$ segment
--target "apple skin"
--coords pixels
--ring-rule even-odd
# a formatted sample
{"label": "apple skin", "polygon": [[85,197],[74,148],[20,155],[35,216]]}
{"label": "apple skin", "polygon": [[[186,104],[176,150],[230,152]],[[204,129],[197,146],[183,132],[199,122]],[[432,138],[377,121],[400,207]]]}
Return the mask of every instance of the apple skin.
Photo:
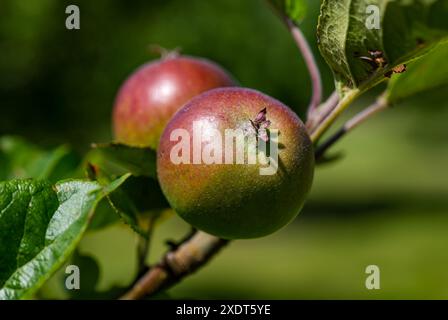
{"label": "apple skin", "polygon": [[[261,237],[272,233],[284,226],[297,216],[304,204],[312,184],[314,169],[314,160],[313,145],[303,123],[293,111],[277,100],[255,90],[236,87],[213,89],[194,98],[181,109],[171,120],[163,132],[158,151],[157,162],[158,177],[161,187],[171,206],[184,220],[202,231],[227,239],[237,239]],[[180,140],[170,141],[172,131],[179,128],[187,130],[193,136],[193,121],[200,121],[216,129],[224,136],[224,130],[240,128],[248,124],[266,107],[266,117],[271,123],[269,128],[279,130],[278,171],[272,175],[259,175],[260,164],[197,164],[173,163],[170,154],[172,149]],[[190,154],[193,158],[192,138],[190,139],[191,144]],[[211,141],[202,141],[202,148]]]}
{"label": "apple skin", "polygon": [[117,142],[124,143],[132,146],[157,148],[161,133],[169,120],[185,103],[198,94],[214,88],[237,85],[232,76],[216,64],[208,60],[194,57],[173,55],[168,56],[142,66],[129,76],[120,89],[115,100],[113,115],[114,136]]}

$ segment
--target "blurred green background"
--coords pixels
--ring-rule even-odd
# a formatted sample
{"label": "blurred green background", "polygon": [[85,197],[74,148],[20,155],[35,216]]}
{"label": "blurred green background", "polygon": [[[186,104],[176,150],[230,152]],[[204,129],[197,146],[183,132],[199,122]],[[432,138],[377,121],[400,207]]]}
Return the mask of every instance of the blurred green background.
{"label": "blurred green background", "polygon": [[[206,267],[168,292],[172,298],[269,298],[277,299],[314,298],[392,299],[405,298],[448,299],[448,151],[448,88],[439,88],[409,100],[381,114],[345,138],[333,151],[343,153],[342,161],[317,168],[312,194],[304,210],[293,223],[269,237],[234,242]],[[167,48],[181,47],[184,53],[212,59],[231,71],[243,86],[255,88],[282,100],[303,117],[310,94],[310,84],[306,68],[288,32],[263,0],[119,1],[1,0],[0,6],[0,135],[15,133],[45,148],[67,142],[82,155],[92,141],[111,141],[111,110],[117,89],[127,76],[141,64],[156,57],[148,51],[148,44],[158,44]],[[116,225],[88,234],[81,244],[80,253],[95,257],[100,267],[97,289],[105,291],[114,286],[128,284],[135,275],[135,235],[125,226]],[[189,227],[175,216],[163,224],[156,231],[150,258],[154,263],[166,249],[162,241],[168,238],[180,239]],[[303,28],[318,58],[327,95],[333,90],[332,76],[317,51],[315,35],[319,1],[311,0]],[[76,3],[81,9],[81,30],[65,30],[65,7]],[[381,269],[381,290],[365,289],[365,268],[373,263]],[[40,294],[46,298],[65,298],[59,274]],[[358,102],[348,113],[352,113],[372,100],[375,91]]]}

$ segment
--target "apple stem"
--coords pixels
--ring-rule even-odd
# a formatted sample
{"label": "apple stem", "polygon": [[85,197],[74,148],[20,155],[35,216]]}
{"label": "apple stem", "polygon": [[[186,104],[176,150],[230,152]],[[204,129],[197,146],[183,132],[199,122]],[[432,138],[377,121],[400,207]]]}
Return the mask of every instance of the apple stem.
{"label": "apple stem", "polygon": [[148,47],[150,52],[154,54],[160,55],[161,60],[162,59],[167,59],[174,58],[179,56],[181,52],[181,48],[179,47],[173,48],[175,49],[170,50],[161,46],[157,44],[150,44]]}
{"label": "apple stem", "polygon": [[298,26],[293,23],[289,18],[285,17],[284,19],[289,30],[302,54],[304,60],[309,72],[312,84],[312,96],[308,108],[307,113],[307,117],[310,118],[315,111],[317,107],[320,103],[322,99],[322,85],[320,72],[315,59],[312,51],[303,33]]}
{"label": "apple stem", "polygon": [[334,122],[342,113],[345,109],[349,107],[354,100],[361,94],[361,90],[357,89],[351,89],[339,100],[337,104],[325,118],[323,118],[322,122],[317,125],[314,130],[311,131],[310,134],[311,141],[316,144],[321,137],[329,128]]}
{"label": "apple stem", "polygon": [[309,132],[312,132],[333,110],[337,105],[339,101],[339,95],[337,91],[335,90],[327,99],[326,101],[317,108],[315,112],[314,112],[308,117],[306,125]]}
{"label": "apple stem", "polygon": [[166,253],[161,261],[156,265],[152,267],[135,283],[131,289],[120,298],[122,300],[133,300],[140,299],[147,296],[153,295],[177,283],[187,276],[191,274],[204,265],[222,248],[230,242],[228,241],[208,234],[201,231],[197,231],[190,237],[185,238],[181,244],[175,249]]}
{"label": "apple stem", "polygon": [[357,114],[345,123],[339,130],[320,145],[318,147],[315,152],[316,159],[320,159],[330,147],[342,138],[346,134],[354,129],[369,119],[374,115],[383,110],[389,107],[389,105],[386,97],[386,93],[383,93],[377,98],[375,102]]}

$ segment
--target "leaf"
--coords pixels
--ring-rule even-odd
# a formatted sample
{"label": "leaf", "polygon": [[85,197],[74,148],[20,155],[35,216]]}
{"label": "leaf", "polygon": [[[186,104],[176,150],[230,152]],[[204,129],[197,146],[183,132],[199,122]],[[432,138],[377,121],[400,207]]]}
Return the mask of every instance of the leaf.
{"label": "leaf", "polygon": [[66,146],[61,146],[53,150],[47,151],[41,149],[27,142],[21,138],[13,136],[5,136],[0,138],[0,180],[32,178],[41,179],[47,179],[55,182],[63,178],[67,178],[71,172],[73,172],[79,164],[79,158]]}
{"label": "leaf", "polygon": [[116,211],[123,221],[125,223],[131,227],[135,232],[141,236],[146,239],[148,238],[148,234],[140,225],[138,217],[139,216],[139,212],[132,201],[128,196],[123,190],[118,190],[108,198],[111,207]]}
{"label": "leaf", "polygon": [[[77,250],[76,250],[72,257],[70,264],[78,266],[82,273],[80,280],[80,290],[69,290],[68,294],[72,300],[95,300],[116,299],[126,292],[127,288],[115,286],[112,286],[108,291],[97,291],[96,287],[99,281],[101,272],[100,267],[95,257],[88,255],[84,255]],[[65,280],[61,285],[65,286]]]}
{"label": "leaf", "polygon": [[446,61],[448,57],[448,41],[447,41],[440,44],[425,56],[409,65],[406,72],[399,75],[393,76],[388,85],[387,92],[387,98],[390,103],[396,103],[403,99],[427,90],[448,85],[448,65]]}
{"label": "leaf", "polygon": [[[364,91],[384,80],[384,75],[398,65],[406,63],[421,56],[427,52],[440,41],[448,36],[448,20],[446,16],[448,12],[448,2],[444,0],[398,0],[394,1],[386,0],[323,0],[317,31],[320,52],[332,70],[334,75],[337,89],[342,96],[348,91],[359,88]],[[367,28],[365,21],[374,14],[366,9],[370,4],[379,7],[380,19],[380,29]],[[374,53],[381,53],[381,58],[375,58]]]}
{"label": "leaf", "polygon": [[161,215],[163,210],[169,208],[168,202],[163,194],[157,181],[144,177],[130,177],[120,189],[111,194],[108,198],[112,207],[116,210],[125,223],[129,224],[134,231],[145,238],[149,237],[147,231],[148,228],[147,221],[149,220],[153,222]]}
{"label": "leaf", "polygon": [[[159,184],[155,179],[141,176],[136,177],[131,176],[123,184],[120,188],[116,190],[107,197],[111,208],[119,215],[123,222],[129,225],[136,233],[145,238],[148,238],[147,226],[145,222],[149,220],[153,221],[160,214],[162,209],[169,208],[169,204],[162,192]],[[89,177],[97,181],[101,184],[107,184],[114,179],[114,175],[109,174],[96,164],[89,165]]]}
{"label": "leaf", "polygon": [[91,221],[88,226],[88,231],[95,231],[103,229],[107,227],[116,223],[120,222],[120,216],[116,214],[115,210],[111,206],[107,198],[101,200],[96,208],[95,213]]}
{"label": "leaf", "polygon": [[268,0],[271,5],[283,15],[289,18],[291,21],[297,25],[301,22],[306,14],[307,6],[305,0]]}
{"label": "leaf", "polygon": [[[80,278],[80,286],[79,290],[69,290],[68,293],[71,299],[77,300],[82,299],[92,299],[95,294],[95,289],[99,279],[100,275],[100,270],[99,266],[94,258],[90,256],[86,255],[82,255],[79,250],[75,250],[71,260],[70,264],[75,265],[81,270],[82,274]],[[63,284],[65,286],[65,280]]]}
{"label": "leaf", "polygon": [[121,188],[107,197],[111,206],[124,222],[130,226],[136,233],[143,237],[148,238],[147,226],[147,220],[154,221],[161,213],[163,209],[169,208],[169,205],[161,190],[160,186],[156,178],[156,152],[149,148],[133,147],[121,144],[110,143],[108,144],[93,144],[93,152],[87,159],[88,175],[92,180],[96,180],[101,184],[108,184],[119,174],[130,172],[133,176],[126,181]]}
{"label": "leaf", "polygon": [[161,210],[170,207],[164,195],[163,194],[159,184],[156,180],[143,177],[130,177],[123,185],[120,189],[125,191],[126,193],[131,199],[139,212],[145,212],[153,210]]}
{"label": "leaf", "polygon": [[103,187],[95,182],[88,182],[80,180],[71,180],[60,182],[53,186],[48,182],[29,180],[14,180],[0,183],[0,299],[12,299],[29,298],[68,258],[75,248],[84,233],[98,203],[102,198],[117,189],[130,175],[126,175]]}
{"label": "leaf", "polygon": [[134,147],[117,143],[110,143],[106,144],[93,144],[92,147],[98,151],[104,162],[103,166],[113,166],[115,170],[121,170],[122,173],[130,172],[135,176],[144,176],[156,178],[156,151],[150,148]]}

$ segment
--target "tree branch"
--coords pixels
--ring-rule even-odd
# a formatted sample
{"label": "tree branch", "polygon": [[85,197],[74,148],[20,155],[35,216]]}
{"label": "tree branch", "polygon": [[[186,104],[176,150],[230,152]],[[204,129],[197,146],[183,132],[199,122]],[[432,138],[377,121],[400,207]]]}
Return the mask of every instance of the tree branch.
{"label": "tree branch", "polygon": [[387,100],[383,92],[377,99],[374,103],[359,113],[349,120],[334,134],[325,141],[316,149],[315,154],[315,158],[317,159],[321,158],[330,147],[335,143],[341,139],[344,135],[352,130],[370,118],[377,113],[385,109],[389,106]]}
{"label": "tree branch", "polygon": [[321,77],[319,69],[316,62],[312,51],[305,37],[299,27],[287,16],[282,12],[275,6],[273,5],[271,1],[267,1],[272,10],[284,21],[287,27],[294,39],[298,47],[301,52],[309,72],[312,84],[312,96],[308,108],[308,116],[311,115],[320,103],[322,99],[322,88]]}
{"label": "tree branch", "polygon": [[226,245],[229,241],[208,234],[197,230],[190,238],[186,239],[175,249],[166,253],[162,261],[153,267],[137,281],[133,287],[124,295],[119,299],[128,300],[139,299],[154,294],[179,282],[185,277],[194,272],[199,268],[206,264],[220,249]]}
{"label": "tree branch", "polygon": [[297,45],[301,52],[309,72],[312,84],[312,96],[308,108],[308,117],[311,115],[320,103],[322,99],[322,87],[320,71],[319,70],[312,51],[305,37],[299,27],[294,24],[289,18],[284,18],[287,26]]}

